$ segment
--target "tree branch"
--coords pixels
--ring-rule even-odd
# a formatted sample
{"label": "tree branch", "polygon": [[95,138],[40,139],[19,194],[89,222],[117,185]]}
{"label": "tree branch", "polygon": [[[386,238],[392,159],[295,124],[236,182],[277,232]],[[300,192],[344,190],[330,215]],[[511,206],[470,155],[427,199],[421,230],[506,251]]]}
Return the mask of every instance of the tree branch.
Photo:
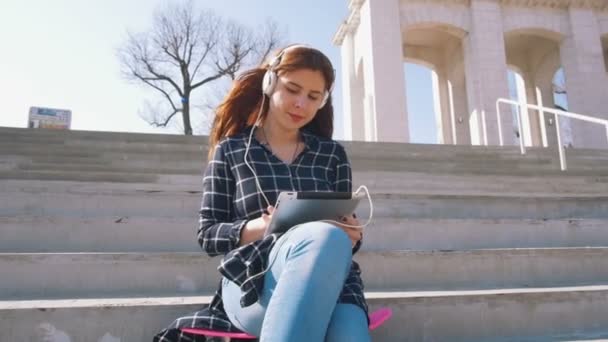
{"label": "tree branch", "polygon": [[[260,63],[258,57],[264,58],[279,44],[279,36],[275,25],[270,22],[259,33],[240,24],[224,20],[210,11],[196,11],[194,0],[184,2],[169,2],[162,8],[158,8],[154,15],[153,26],[149,31],[135,34],[127,33],[127,38],[123,46],[116,51],[121,65],[121,71],[125,78],[144,85],[154,90],[156,97],[160,92],[164,110],[159,110],[151,106],[147,107],[148,113],[155,113],[155,118],[146,121],[158,127],[166,127],[177,114],[181,112],[185,134],[192,132],[190,112],[193,108],[205,112],[210,111],[191,102],[193,89],[206,88],[204,95],[210,100],[213,89],[224,94],[225,90],[202,87],[225,78],[234,80],[240,69]],[[221,98],[217,96],[206,103],[212,108]],[[220,83],[220,88],[227,88],[229,84]],[[181,103],[177,100],[179,95]]]}

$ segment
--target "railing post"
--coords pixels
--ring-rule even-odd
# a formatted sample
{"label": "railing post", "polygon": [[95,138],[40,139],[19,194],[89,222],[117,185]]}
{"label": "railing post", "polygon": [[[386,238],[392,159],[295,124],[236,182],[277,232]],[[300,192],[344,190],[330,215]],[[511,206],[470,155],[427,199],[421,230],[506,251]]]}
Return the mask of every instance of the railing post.
{"label": "railing post", "polygon": [[485,144],[485,146],[488,146],[488,142],[487,127],[486,121],[485,110],[482,110],[481,112],[483,131],[483,136]]}
{"label": "railing post", "polygon": [[547,134],[546,123],[545,121],[543,101],[542,94],[539,88],[537,86],[536,91],[536,93],[538,109],[541,125],[541,136],[543,147],[548,147]]}
{"label": "railing post", "polygon": [[565,157],[565,153],[561,140],[561,132],[560,128],[559,115],[555,113],[555,123],[557,136],[558,152],[559,152],[560,166],[561,171],[565,171],[567,168]]}
{"label": "railing post", "polygon": [[517,104],[516,107],[517,118],[519,134],[520,148],[520,150],[521,154],[525,154],[526,152],[524,144],[524,136],[522,126],[522,122],[520,113],[520,108],[521,104]]}
{"label": "railing post", "polygon": [[[560,167],[563,172],[567,169],[565,150],[562,144],[559,118],[562,116],[575,119],[602,125],[604,125],[606,130],[606,136],[608,142],[608,120],[593,117],[575,113],[554,109],[538,105],[526,104],[507,99],[499,98],[496,102],[496,110],[498,122],[499,138],[502,147],[504,143],[502,136],[502,129],[500,121],[500,103],[508,104],[512,106],[516,106],[517,112],[518,127],[520,135],[520,146],[521,154],[525,154],[526,151],[524,143],[524,139],[522,125],[522,121],[520,113],[520,106],[525,106],[539,111],[543,120],[543,128],[544,126],[544,112],[547,112],[555,116],[555,121],[557,137],[557,141],[560,160]],[[542,144],[546,144],[546,140],[544,140]]]}
{"label": "railing post", "polygon": [[499,98],[496,102],[496,111],[498,127],[499,142],[500,146],[504,146],[504,143],[502,133],[502,129],[500,117],[501,117],[500,112],[500,107],[499,105],[501,100]]}

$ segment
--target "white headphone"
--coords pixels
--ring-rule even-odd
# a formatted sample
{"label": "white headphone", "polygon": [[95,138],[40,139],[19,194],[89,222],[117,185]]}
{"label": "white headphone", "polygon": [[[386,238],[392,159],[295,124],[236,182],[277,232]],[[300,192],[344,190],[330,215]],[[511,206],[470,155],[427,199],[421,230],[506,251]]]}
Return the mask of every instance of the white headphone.
{"label": "white headphone", "polygon": [[[264,94],[270,97],[273,93],[277,84],[278,75],[275,70],[280,64],[282,56],[289,50],[295,48],[304,47],[309,49],[313,49],[306,45],[296,44],[298,45],[292,45],[287,47],[278,53],[271,61],[267,70],[264,75],[262,83],[262,88]],[[324,91],[323,98],[319,106],[319,109],[323,108],[326,104],[333,86],[334,81],[331,79],[330,89]]]}

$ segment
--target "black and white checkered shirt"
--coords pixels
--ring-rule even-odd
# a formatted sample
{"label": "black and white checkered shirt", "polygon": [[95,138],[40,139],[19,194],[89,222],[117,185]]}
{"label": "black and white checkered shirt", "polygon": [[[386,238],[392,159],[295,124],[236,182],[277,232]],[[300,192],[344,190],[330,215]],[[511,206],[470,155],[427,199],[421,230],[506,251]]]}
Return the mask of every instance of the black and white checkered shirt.
{"label": "black and white checkered shirt", "polygon": [[[222,275],[240,286],[242,291],[241,306],[247,306],[256,302],[263,288],[263,276],[245,283],[246,279],[263,271],[267,266],[268,256],[278,237],[275,233],[239,248],[240,234],[247,221],[260,217],[266,206],[266,202],[258,190],[253,174],[244,162],[246,145],[252,128],[250,127],[240,134],[223,139],[216,147],[213,158],[208,164],[203,180],[203,195],[199,223],[198,240],[202,248],[211,256],[225,255],[218,269]],[[270,203],[274,204],[281,191],[333,191],[348,192],[352,191],[351,167],[344,149],[340,144],[330,139],[322,138],[303,131],[304,149],[289,166],[254,138],[248,153],[248,162],[254,169],[262,188]],[[191,315],[177,319],[172,325],[155,337],[155,341],[200,341],[196,338],[179,333],[179,328],[192,327],[228,331],[239,331],[230,322],[224,311],[220,287],[209,306]],[[353,261],[338,302],[355,304],[367,312],[359,266]],[[359,242],[353,249],[354,254],[361,247]]]}

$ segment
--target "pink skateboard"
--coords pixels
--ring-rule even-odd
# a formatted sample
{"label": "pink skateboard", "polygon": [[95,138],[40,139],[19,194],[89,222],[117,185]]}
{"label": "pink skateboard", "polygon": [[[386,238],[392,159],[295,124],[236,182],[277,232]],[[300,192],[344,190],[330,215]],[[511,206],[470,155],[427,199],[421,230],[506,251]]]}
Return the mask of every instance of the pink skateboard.
{"label": "pink skateboard", "polygon": [[[204,329],[190,328],[182,328],[181,331],[191,334],[198,335],[203,335],[209,337],[223,337],[227,338],[250,339],[256,339],[257,337],[250,335],[246,333],[235,333],[211,330]],[[370,324],[369,325],[369,330],[374,330],[380,326],[392,316],[392,309],[384,307],[375,311],[369,315]]]}

